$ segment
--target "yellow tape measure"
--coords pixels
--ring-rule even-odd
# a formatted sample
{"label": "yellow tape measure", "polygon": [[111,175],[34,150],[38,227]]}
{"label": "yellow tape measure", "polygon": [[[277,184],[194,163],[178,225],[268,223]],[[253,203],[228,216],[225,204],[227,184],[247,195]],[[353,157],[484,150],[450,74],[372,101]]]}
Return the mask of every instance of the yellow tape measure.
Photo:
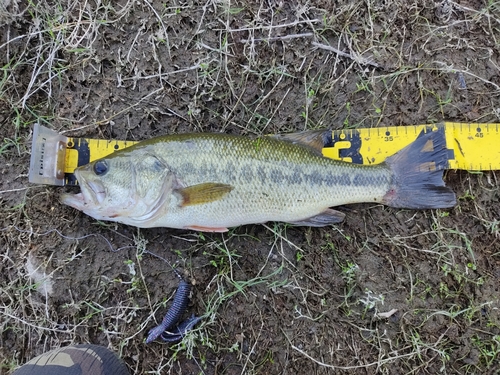
{"label": "yellow tape measure", "polygon": [[362,164],[377,164],[382,162],[388,157],[394,154],[414,141],[422,130],[430,131],[431,130],[441,132],[445,138],[447,147],[450,151],[448,169],[479,170],[495,170],[500,169],[500,124],[474,124],[446,122],[434,125],[419,125],[377,128],[369,128],[334,131],[332,135],[334,143],[331,147],[325,147],[322,152],[326,157]]}
{"label": "yellow tape measure", "polygon": [[117,140],[109,141],[97,139],[77,138],[68,138],[64,172],[67,173],[72,173],[79,166],[87,164],[92,161],[99,159],[121,149],[131,146],[138,142],[134,141],[123,141]]}
{"label": "yellow tape measure", "polygon": [[[500,124],[486,124],[446,122],[434,125],[420,125],[342,130],[333,131],[331,137],[324,146],[323,151],[324,156],[334,159],[361,164],[378,164],[413,142],[422,131],[437,131],[445,138],[448,151],[448,169],[480,170],[500,170]],[[80,138],[67,138],[35,123],[29,178],[30,182],[57,185],[77,185],[73,172],[77,167],[85,164],[137,143],[133,141],[107,140]]]}

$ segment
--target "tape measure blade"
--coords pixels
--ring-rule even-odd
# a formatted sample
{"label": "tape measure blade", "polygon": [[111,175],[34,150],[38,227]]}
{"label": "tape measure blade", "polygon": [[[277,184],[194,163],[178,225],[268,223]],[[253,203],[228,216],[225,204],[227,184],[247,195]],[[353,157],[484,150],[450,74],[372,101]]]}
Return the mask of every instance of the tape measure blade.
{"label": "tape measure blade", "polygon": [[360,133],[362,138],[362,145],[360,152],[363,156],[363,164],[378,164],[383,162],[388,157],[393,155],[413,142],[423,130],[427,128],[427,125],[415,125],[413,126],[407,126],[378,128],[377,132],[368,132],[367,129],[360,129]]}
{"label": "tape measure blade", "polygon": [[[374,128],[364,128],[332,131],[332,143],[323,149],[323,155],[333,159],[368,165],[381,163],[388,157],[399,151],[414,141],[422,131],[440,130],[444,132],[447,146],[454,154],[454,159],[449,160],[449,169],[480,170],[493,170],[500,169],[500,124],[470,124],[447,122],[433,125],[428,124]],[[131,146],[138,142],[116,140],[110,141],[99,139],[77,138],[69,138],[66,156],[65,175],[71,177],[77,167],[106,156],[118,150]],[[73,183],[70,177],[66,179],[66,184],[77,184],[73,176]]]}
{"label": "tape measure blade", "polygon": [[488,124],[464,123],[446,123],[447,139],[448,147],[453,149],[455,154],[455,159],[450,164],[450,169],[479,170],[496,170],[500,169],[500,124],[486,123]]}
{"label": "tape measure blade", "polygon": [[82,166],[96,160],[107,156],[119,150],[129,147],[138,142],[134,141],[108,140],[85,138],[69,138],[67,144],[65,171],[65,185],[77,185],[78,183],[74,175],[74,171],[77,167]]}
{"label": "tape measure blade", "polygon": [[423,130],[429,131],[438,129],[437,125],[413,125],[409,126],[397,126],[377,128],[363,128],[346,131],[342,130],[332,131],[333,146],[323,149],[323,155],[333,159],[369,165],[382,163],[388,157],[393,155],[413,142]]}

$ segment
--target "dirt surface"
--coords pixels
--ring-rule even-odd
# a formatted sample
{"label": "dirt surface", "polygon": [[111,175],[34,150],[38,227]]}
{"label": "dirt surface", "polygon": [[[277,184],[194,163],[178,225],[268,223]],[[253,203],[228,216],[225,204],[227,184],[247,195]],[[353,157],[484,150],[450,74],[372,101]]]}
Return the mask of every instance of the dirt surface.
{"label": "dirt surface", "polygon": [[[116,351],[135,374],[437,374],[492,374],[500,372],[500,193],[498,172],[446,171],[445,180],[458,196],[457,207],[447,210],[400,210],[367,204],[342,207],[346,222],[321,229],[291,227],[281,223],[242,226],[220,235],[162,228],[143,230],[112,223],[101,223],[58,202],[61,192],[75,189],[28,184],[32,123],[39,122],[65,135],[109,139],[140,140],[163,134],[204,131],[256,135],[322,128],[377,127],[442,122],[500,122],[500,3],[492,1],[336,1],[211,1],[77,1],[65,2],[0,0],[0,135],[3,142],[0,148],[0,255],[0,373],[6,373],[46,350],[77,343],[101,344]],[[166,312],[179,281],[168,264],[173,264],[194,286],[187,313],[207,316],[190,335],[177,345],[143,343],[147,333]]]}

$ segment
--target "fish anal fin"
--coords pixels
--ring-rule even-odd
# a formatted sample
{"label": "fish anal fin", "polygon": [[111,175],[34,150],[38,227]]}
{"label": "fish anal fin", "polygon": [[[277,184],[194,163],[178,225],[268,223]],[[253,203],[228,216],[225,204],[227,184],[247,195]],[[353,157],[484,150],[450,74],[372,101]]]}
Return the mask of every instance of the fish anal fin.
{"label": "fish anal fin", "polygon": [[233,190],[233,186],[227,184],[217,183],[203,183],[182,188],[176,191],[181,195],[182,199],[181,206],[183,207],[191,205],[195,205],[208,203],[216,201],[223,198],[228,193]]}
{"label": "fish anal fin", "polygon": [[299,226],[324,227],[328,225],[342,222],[345,218],[345,214],[339,211],[329,208],[319,214],[303,220],[292,222],[289,223]]}
{"label": "fish anal fin", "polygon": [[331,130],[309,130],[293,133],[277,135],[274,135],[273,138],[279,140],[301,145],[309,147],[320,153],[325,146],[326,145],[332,142],[332,134]]}
{"label": "fish anal fin", "polygon": [[184,228],[187,229],[204,232],[222,233],[228,231],[228,228],[224,227],[209,227],[193,225],[194,226],[188,226]]}

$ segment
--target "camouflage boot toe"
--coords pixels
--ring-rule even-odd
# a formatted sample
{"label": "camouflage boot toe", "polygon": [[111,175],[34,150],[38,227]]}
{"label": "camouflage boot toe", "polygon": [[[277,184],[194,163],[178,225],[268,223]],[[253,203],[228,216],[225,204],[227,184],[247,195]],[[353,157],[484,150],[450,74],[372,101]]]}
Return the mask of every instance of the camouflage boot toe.
{"label": "camouflage boot toe", "polygon": [[12,373],[12,375],[31,375],[35,374],[40,375],[129,375],[129,372],[124,362],[114,353],[108,349],[102,346],[86,344],[65,347],[49,351],[31,360]]}

